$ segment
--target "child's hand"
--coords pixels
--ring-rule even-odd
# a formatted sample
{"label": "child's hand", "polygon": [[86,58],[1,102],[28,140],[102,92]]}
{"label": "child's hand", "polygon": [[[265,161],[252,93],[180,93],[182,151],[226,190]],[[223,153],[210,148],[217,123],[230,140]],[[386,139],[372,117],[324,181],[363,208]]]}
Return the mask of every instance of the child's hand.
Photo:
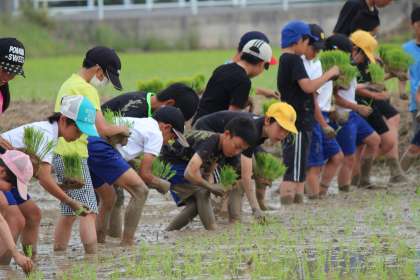
{"label": "child's hand", "polygon": [[373,110],[370,106],[362,105],[357,105],[357,110],[355,111],[361,115],[361,116],[365,117],[369,116],[372,112]]}
{"label": "child's hand", "polygon": [[22,269],[25,273],[28,273],[32,271],[33,267],[33,263],[31,259],[18,252],[13,256],[13,257],[15,261]]}
{"label": "child's hand", "polygon": [[333,80],[334,79],[340,75],[339,67],[337,66],[333,66],[333,67],[329,69],[326,73],[328,74],[329,80]]}
{"label": "child's hand", "polygon": [[211,187],[210,192],[217,196],[223,196],[225,193],[225,189],[221,186],[217,184],[212,184]]}
{"label": "child's hand", "polygon": [[266,223],[266,218],[262,211],[259,209],[253,209],[252,211],[254,218],[259,222],[257,223],[264,224]]}
{"label": "child's hand", "polygon": [[336,137],[336,132],[331,126],[327,125],[326,127],[322,127],[322,130],[324,134],[325,134],[328,139],[332,139]]}
{"label": "child's hand", "polygon": [[[77,216],[81,216],[83,217],[91,213],[88,207],[85,205],[76,200],[72,199],[68,202],[67,203],[69,206],[74,212],[80,214]],[[81,209],[83,210],[80,210]]]}

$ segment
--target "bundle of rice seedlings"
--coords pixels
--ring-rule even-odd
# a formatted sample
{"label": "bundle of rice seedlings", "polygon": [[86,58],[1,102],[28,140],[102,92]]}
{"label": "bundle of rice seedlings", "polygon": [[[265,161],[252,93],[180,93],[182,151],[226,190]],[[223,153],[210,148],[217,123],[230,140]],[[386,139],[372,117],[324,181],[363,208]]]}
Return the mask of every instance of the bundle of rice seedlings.
{"label": "bundle of rice seedlings", "polygon": [[395,74],[400,75],[406,75],[409,67],[413,62],[413,58],[402,49],[402,47],[385,45],[386,46],[380,46],[379,50],[379,54],[385,66],[386,72]]}
{"label": "bundle of rice seedlings", "polygon": [[261,110],[262,108],[262,114],[265,115],[271,105],[276,103],[281,102],[277,99],[272,98],[265,100],[262,104]]}
{"label": "bundle of rice seedlings", "polygon": [[236,182],[239,176],[238,175],[235,169],[230,165],[225,165],[221,168],[220,175],[220,182],[226,190],[231,189]]}
{"label": "bundle of rice seedlings", "polygon": [[159,177],[165,180],[170,180],[174,175],[175,177],[176,172],[172,170],[172,166],[171,164],[159,159],[160,158],[155,158],[152,164],[152,172],[154,176]]}
{"label": "bundle of rice seedlings", "polygon": [[157,79],[153,79],[146,81],[139,81],[137,85],[137,89],[142,92],[150,92],[157,93],[164,89],[164,84],[161,80],[156,78]]}
{"label": "bundle of rice seedlings", "polygon": [[204,75],[200,74],[198,75],[196,75],[192,80],[192,87],[197,94],[200,95],[203,93],[206,85],[206,80]]}
{"label": "bundle of rice seedlings", "polygon": [[383,68],[380,65],[371,63],[368,66],[368,71],[370,75],[372,83],[375,84],[380,85],[384,85],[385,81],[385,72]]}
{"label": "bundle of rice seedlings", "polygon": [[353,79],[357,77],[358,73],[358,69],[354,66],[351,65],[350,57],[349,54],[339,50],[333,50],[329,51],[324,51],[320,53],[319,58],[324,72],[328,71],[328,70],[334,66],[338,66],[340,71],[340,75],[338,79],[335,83],[339,86],[345,88],[349,88],[350,84]]}
{"label": "bundle of rice seedlings", "polygon": [[24,133],[23,140],[25,147],[22,151],[29,155],[32,163],[35,176],[37,174],[39,166],[42,161],[47,155],[49,153],[54,149],[56,143],[53,141],[47,141],[43,132],[38,130],[33,127],[24,127]]}
{"label": "bundle of rice seedlings", "polygon": [[78,154],[74,153],[74,154],[63,155],[62,157],[64,168],[64,179],[62,184],[62,188],[67,189],[73,189],[82,188],[84,184],[84,178],[82,168],[82,159]]}
{"label": "bundle of rice seedlings", "polygon": [[265,153],[257,153],[255,156],[255,164],[254,173],[256,177],[260,177],[270,181],[273,181],[278,178],[282,176],[286,172],[286,168],[280,160],[271,154],[263,152]]}
{"label": "bundle of rice seedlings", "polygon": [[[114,125],[120,126],[124,126],[130,129],[133,128],[134,124],[133,122],[126,119],[122,116],[121,112],[116,112],[109,110],[111,109],[106,109],[103,113],[104,118],[107,123]],[[117,134],[110,137],[109,138],[109,143],[113,146],[117,145],[118,144],[126,145],[128,140],[128,136],[121,134]]]}

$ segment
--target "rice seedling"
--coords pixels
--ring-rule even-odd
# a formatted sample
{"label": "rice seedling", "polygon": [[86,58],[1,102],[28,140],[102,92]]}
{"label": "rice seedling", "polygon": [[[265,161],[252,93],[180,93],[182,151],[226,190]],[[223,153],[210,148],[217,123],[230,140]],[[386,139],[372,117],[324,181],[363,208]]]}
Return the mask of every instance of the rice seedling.
{"label": "rice seedling", "polygon": [[128,128],[133,128],[134,123],[133,122],[128,120],[123,117],[122,113],[118,111],[118,112],[111,111],[110,109],[106,109],[103,113],[105,120],[107,123],[120,126],[124,126]]}
{"label": "rice seedling", "polygon": [[406,73],[409,67],[413,62],[413,58],[402,49],[401,47],[385,45],[386,46],[380,46],[379,51],[380,58],[381,58],[385,65],[387,72],[401,72]]}
{"label": "rice seedling", "polygon": [[82,159],[78,154],[74,153],[74,154],[63,155],[62,157],[64,168],[64,176],[63,183],[61,184],[63,188],[68,189],[75,189],[83,187],[84,183],[84,178],[82,168]]}
{"label": "rice seedling", "polygon": [[236,182],[239,176],[238,175],[235,169],[230,165],[225,165],[221,168],[220,173],[220,181],[224,188],[227,190],[231,189]]}
{"label": "rice seedling", "polygon": [[385,81],[385,72],[383,68],[378,64],[376,64],[370,63],[368,66],[368,71],[370,75],[372,83],[375,84],[380,85],[384,85]]}
{"label": "rice seedling", "polygon": [[198,94],[200,95],[203,93],[205,86],[205,76],[201,74],[191,77],[187,77],[170,80],[166,82],[166,87],[167,87],[175,83],[180,83],[190,87]]}
{"label": "rice seedling", "polygon": [[357,77],[358,73],[358,69],[354,66],[351,65],[350,57],[349,54],[339,50],[334,50],[330,51],[324,51],[319,54],[319,59],[322,65],[324,73],[334,66],[338,66],[340,71],[340,75],[338,80],[334,81],[337,85],[344,88],[348,88],[352,80]]}
{"label": "rice seedling", "polygon": [[47,154],[53,150],[55,146],[55,141],[48,141],[45,137],[44,133],[38,130],[33,127],[24,127],[24,137],[23,141],[25,146],[25,152],[36,157],[41,160],[45,158]]}
{"label": "rice seedling", "polygon": [[157,93],[164,89],[164,84],[160,79],[154,78],[156,79],[153,79],[145,81],[138,81],[137,86],[138,91],[143,92],[148,92]]}
{"label": "rice seedling", "polygon": [[286,168],[280,160],[271,154],[263,152],[264,153],[257,153],[255,156],[255,164],[254,173],[256,177],[260,177],[272,181],[282,176],[286,172]]}
{"label": "rice seedling", "polygon": [[273,98],[265,100],[262,104],[261,111],[262,109],[262,114],[264,114],[265,115],[271,105],[276,103],[281,102],[277,99],[274,99]]}
{"label": "rice seedling", "polygon": [[153,160],[152,167],[152,172],[154,176],[159,177],[165,180],[168,180],[175,176],[176,172],[172,170],[172,165],[158,158],[156,158]]}

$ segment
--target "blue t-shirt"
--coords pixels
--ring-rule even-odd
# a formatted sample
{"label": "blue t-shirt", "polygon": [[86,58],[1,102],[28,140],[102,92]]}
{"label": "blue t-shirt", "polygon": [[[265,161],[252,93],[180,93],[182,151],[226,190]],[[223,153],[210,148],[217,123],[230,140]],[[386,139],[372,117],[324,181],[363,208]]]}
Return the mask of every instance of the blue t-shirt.
{"label": "blue t-shirt", "polygon": [[[420,85],[420,46],[418,46],[414,40],[411,40],[403,45],[404,50],[413,57],[414,61],[414,63],[410,66],[409,70],[410,82],[410,92],[409,111],[412,112],[416,110],[416,100],[415,101],[417,89]],[[420,108],[417,108],[418,109],[420,110]]]}

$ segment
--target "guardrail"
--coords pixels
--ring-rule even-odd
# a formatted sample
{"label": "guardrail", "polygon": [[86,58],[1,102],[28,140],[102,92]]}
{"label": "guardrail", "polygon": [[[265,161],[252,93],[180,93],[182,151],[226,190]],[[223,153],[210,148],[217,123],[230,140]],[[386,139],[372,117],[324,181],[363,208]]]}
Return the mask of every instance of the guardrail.
{"label": "guardrail", "polygon": [[[197,14],[200,8],[209,7],[243,7],[269,5],[277,5],[281,6],[283,10],[288,10],[290,6],[298,4],[309,4],[339,2],[344,0],[32,0],[35,9],[39,9],[43,8],[48,10],[51,15],[67,13],[76,13],[88,11],[97,11],[97,15],[99,19],[104,19],[104,11],[117,11],[138,9],[140,10],[151,11],[157,9],[164,9],[175,8],[190,9],[193,14]],[[13,0],[16,10],[18,9],[20,0]]]}

